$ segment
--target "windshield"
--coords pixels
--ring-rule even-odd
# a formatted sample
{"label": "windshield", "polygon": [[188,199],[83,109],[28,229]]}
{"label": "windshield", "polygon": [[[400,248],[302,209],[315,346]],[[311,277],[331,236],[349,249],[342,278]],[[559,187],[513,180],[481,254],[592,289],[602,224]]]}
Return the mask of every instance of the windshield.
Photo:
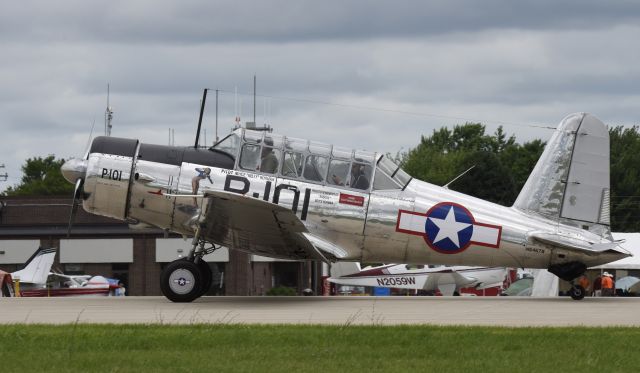
{"label": "windshield", "polygon": [[411,180],[413,178],[404,171],[394,162],[390,158],[383,155],[380,158],[377,163],[377,167],[374,182],[374,189],[377,190],[399,189],[404,190]]}
{"label": "windshield", "polygon": [[218,142],[211,147],[210,150],[219,151],[223,152],[230,155],[234,159],[236,158],[240,144],[240,136],[235,132],[234,132]]}

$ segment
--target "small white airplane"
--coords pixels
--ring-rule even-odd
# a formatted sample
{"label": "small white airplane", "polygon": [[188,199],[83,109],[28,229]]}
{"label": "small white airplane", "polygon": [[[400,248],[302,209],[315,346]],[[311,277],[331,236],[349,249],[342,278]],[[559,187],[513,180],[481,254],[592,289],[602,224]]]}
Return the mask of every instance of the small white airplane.
{"label": "small white airplane", "polygon": [[[20,296],[27,297],[68,296],[106,296],[123,292],[118,285],[110,283],[109,280],[102,276],[80,275],[65,275],[61,273],[51,272],[52,267],[56,253],[56,248],[40,248],[26,261],[24,269],[11,273],[11,278],[15,281],[20,281]],[[6,296],[14,295],[15,289],[12,283],[11,293]]]}
{"label": "small white airplane", "polygon": [[[62,167],[63,176],[75,186],[69,229],[79,200],[87,212],[117,219],[133,224],[146,224],[194,238],[189,256],[166,265],[160,276],[160,287],[165,296],[175,302],[191,302],[205,293],[211,284],[212,274],[202,257],[224,246],[258,255],[295,260],[313,260],[331,263],[345,261],[358,262],[459,265],[520,268],[544,268],[567,281],[573,281],[591,267],[630,256],[610,235],[609,140],[607,126],[587,112],[568,115],[559,125],[513,206],[502,206],[412,178],[384,154],[351,149],[264,132],[239,128],[209,149],[199,148],[198,142],[206,95],[205,89],[195,143],[193,148],[144,144],[135,139],[96,137],[83,159],[70,159]],[[573,299],[582,299],[586,291],[575,283],[570,291]]]}
{"label": "small white airplane", "polygon": [[328,281],[342,285],[378,287],[424,290],[433,291],[439,290],[442,295],[459,295],[462,288],[473,288],[480,290],[502,286],[508,273],[506,268],[489,267],[449,266],[428,267],[423,265],[392,264],[380,266],[360,268],[360,264],[352,262],[339,262],[331,266],[331,276]]}
{"label": "small white airplane", "polygon": [[46,287],[46,282],[56,254],[56,248],[47,248],[39,247],[25,263],[25,267],[23,269],[16,271],[11,274],[14,281],[20,281],[21,291]]}

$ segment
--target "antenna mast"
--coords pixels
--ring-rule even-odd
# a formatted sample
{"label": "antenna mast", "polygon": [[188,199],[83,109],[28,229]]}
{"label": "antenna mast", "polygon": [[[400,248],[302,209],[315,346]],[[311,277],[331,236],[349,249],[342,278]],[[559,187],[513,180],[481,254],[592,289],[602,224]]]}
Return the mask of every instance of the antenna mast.
{"label": "antenna mast", "polygon": [[198,148],[199,144],[199,140],[202,122],[205,107],[208,88],[204,88],[203,95],[201,103],[201,107],[199,117],[198,124],[195,141],[194,148]]}
{"label": "antenna mast", "polygon": [[113,116],[113,111],[109,104],[110,89],[110,85],[108,83],[107,90],[107,104],[105,112],[105,136],[110,136],[111,134],[112,124],[111,124]]}

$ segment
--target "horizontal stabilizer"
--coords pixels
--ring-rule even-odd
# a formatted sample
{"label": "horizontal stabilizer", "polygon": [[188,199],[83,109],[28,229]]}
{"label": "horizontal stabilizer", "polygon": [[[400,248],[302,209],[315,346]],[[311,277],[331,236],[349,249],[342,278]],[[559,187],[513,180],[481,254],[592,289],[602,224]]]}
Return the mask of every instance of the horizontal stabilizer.
{"label": "horizontal stabilizer", "polygon": [[577,239],[567,236],[557,234],[542,232],[530,232],[528,235],[530,239],[536,240],[545,244],[560,247],[564,249],[582,252],[583,253],[595,255],[611,250],[624,254],[631,255],[629,252],[624,249],[616,242],[596,243],[592,244],[586,241]]}

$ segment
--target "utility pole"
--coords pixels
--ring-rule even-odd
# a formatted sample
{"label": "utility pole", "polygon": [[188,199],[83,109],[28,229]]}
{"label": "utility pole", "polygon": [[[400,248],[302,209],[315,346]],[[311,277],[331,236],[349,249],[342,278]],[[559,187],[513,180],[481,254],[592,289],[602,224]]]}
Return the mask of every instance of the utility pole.
{"label": "utility pole", "polygon": [[[5,181],[5,183],[8,179],[8,174],[5,172],[4,174],[0,174],[0,181]],[[4,164],[0,164],[0,168],[5,168],[5,165]]]}
{"label": "utility pole", "polygon": [[215,110],[216,108],[215,117],[215,137],[214,144],[218,142],[218,101],[219,91],[220,90],[216,89],[216,105]]}

